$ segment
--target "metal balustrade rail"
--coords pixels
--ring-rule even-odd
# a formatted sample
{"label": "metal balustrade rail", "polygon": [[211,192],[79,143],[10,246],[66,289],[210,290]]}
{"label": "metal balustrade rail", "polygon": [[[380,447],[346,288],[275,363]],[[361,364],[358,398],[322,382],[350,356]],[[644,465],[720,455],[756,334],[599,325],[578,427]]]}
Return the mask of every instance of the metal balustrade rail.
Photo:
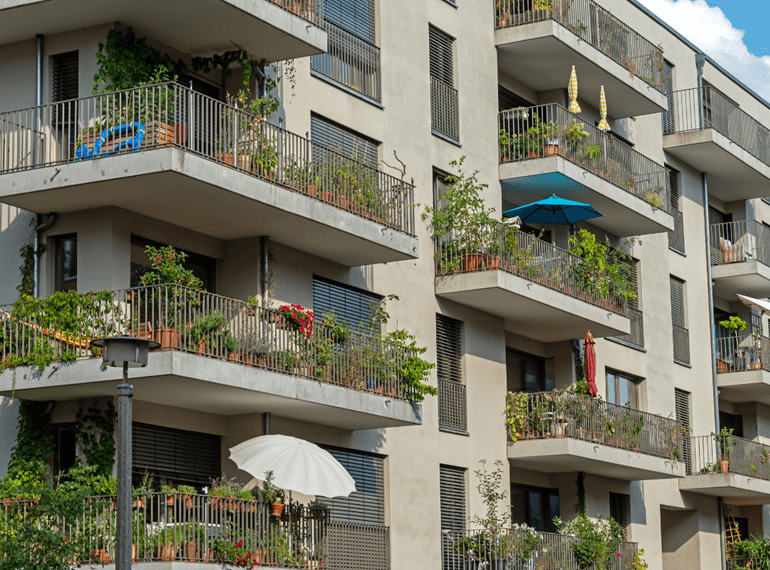
{"label": "metal balustrade rail", "polygon": [[462,383],[450,380],[438,380],[439,400],[439,427],[450,430],[463,432],[467,431],[467,415],[466,392],[466,386]]}
{"label": "metal balustrade rail", "polygon": [[770,267],[770,229],[762,223],[752,220],[743,220],[710,225],[711,253],[711,262],[712,266],[753,261],[758,261]]}
{"label": "metal balustrade rail", "polygon": [[770,481],[770,446],[754,441],[730,435],[726,436],[712,434],[708,436],[697,436],[691,438],[692,459],[691,470],[692,475],[715,473],[732,473]]}
{"label": "metal balustrade rail", "polygon": [[305,20],[312,23],[318,27],[324,28],[323,9],[323,0],[269,0],[273,3],[296,15]]}
{"label": "metal balustrade rail", "polygon": [[377,102],[381,102],[382,98],[381,71],[381,59],[379,47],[339,26],[326,19],[324,26],[328,35],[328,49],[327,53],[311,56],[311,69]]}
{"label": "metal balustrade rail", "polygon": [[505,224],[481,228],[471,234],[447,235],[436,239],[435,268],[436,276],[492,270],[502,270],[618,314],[624,314],[626,304],[624,298],[612,283],[607,274],[595,275],[588,264],[576,255]]}
{"label": "metal balustrade rail", "polygon": [[627,69],[631,76],[638,76],[658,91],[662,91],[663,71],[663,50],[642,36],[592,0],[495,0],[497,29],[553,19],[585,41]]}
{"label": "metal balustrade rail", "polygon": [[616,138],[609,135],[558,104],[549,104],[532,107],[507,110],[499,112],[500,146],[500,162],[532,160],[555,156],[561,156],[620,188],[640,198],[656,208],[670,212],[669,191],[669,177],[665,168]]}
{"label": "metal balustrade rail", "polygon": [[609,337],[641,348],[644,348],[644,339],[643,316],[642,311],[626,306],[625,316],[629,318],[631,326],[631,331],[628,335],[624,335]]}
{"label": "metal balustrade rail", "polygon": [[[296,504],[286,504],[280,516],[271,516],[271,505],[255,500],[187,494],[174,492],[133,494],[132,525],[132,560],[138,562],[165,561],[210,562],[236,562],[227,558],[225,549],[243,541],[238,553],[255,561],[257,565],[299,568],[321,568],[327,555],[330,533],[327,510],[313,509]],[[115,496],[86,497],[85,513],[76,520],[49,520],[46,513],[38,512],[36,501],[22,500],[4,503],[0,516],[4,529],[12,534],[15,526],[45,520],[47,524],[55,523],[67,537],[84,537],[91,558],[80,563],[114,563],[117,513]]]}
{"label": "metal balustrade rail", "polygon": [[617,552],[608,552],[605,564],[592,564],[584,567],[575,555],[574,548],[580,544],[581,539],[568,535],[540,532],[504,528],[494,532],[481,529],[474,529],[465,531],[449,530],[442,530],[443,568],[449,570],[499,569],[512,568],[519,570],[549,569],[570,570],[596,570],[600,568],[607,570],[631,570],[634,556],[638,547],[636,543],[623,542]]}
{"label": "metal balustrade rail", "polygon": [[431,77],[431,108],[432,130],[437,133],[445,136],[455,141],[459,141],[459,118],[458,91],[451,86],[434,77]]}
{"label": "metal balustrade rail", "polygon": [[332,570],[390,570],[390,535],[388,526],[362,524],[338,521],[331,521],[328,526],[328,555],[325,564]]}
{"label": "metal balustrade rail", "polygon": [[0,174],[38,167],[93,160],[164,147],[175,147],[214,161],[222,165],[324,202],[409,235],[415,235],[413,204],[413,186],[351,157],[270,124],[258,116],[173,83],[166,83],[14,111],[0,114]]}
{"label": "metal balustrade rail", "polygon": [[770,165],[770,129],[763,125],[714,88],[707,86],[704,87],[675,91],[669,95],[669,119],[664,126],[664,134],[684,133],[706,129],[713,129],[725,136],[731,141],[764,163]]}
{"label": "metal balustrade rail", "polygon": [[512,441],[538,439],[573,438],[671,460],[677,460],[682,456],[684,428],[678,421],[566,391],[556,391],[522,395],[518,393],[509,393],[506,408],[508,438]]}
{"label": "metal balustrade rail", "polygon": [[415,392],[405,380],[403,368],[411,354],[402,347],[375,335],[367,335],[347,330],[343,332],[316,322],[311,333],[303,333],[281,310],[261,308],[257,305],[175,285],[159,285],[80,296],[74,319],[67,311],[53,313],[44,300],[20,300],[14,305],[0,306],[0,369],[25,365],[35,365],[42,356],[55,362],[100,356],[100,351],[89,346],[89,339],[115,335],[145,338],[160,342],[162,351],[174,350],[311,379],[370,393],[386,395],[399,400],[411,400]]}
{"label": "metal balustrade rail", "polygon": [[737,337],[733,336],[719,338],[715,339],[715,353],[717,368],[717,373],[726,373],[753,370],[761,370],[770,371],[770,339],[762,335],[754,334],[742,334]]}
{"label": "metal balustrade rail", "polygon": [[683,327],[673,325],[672,329],[673,341],[673,355],[675,361],[685,364],[690,364],[690,353],[689,330]]}

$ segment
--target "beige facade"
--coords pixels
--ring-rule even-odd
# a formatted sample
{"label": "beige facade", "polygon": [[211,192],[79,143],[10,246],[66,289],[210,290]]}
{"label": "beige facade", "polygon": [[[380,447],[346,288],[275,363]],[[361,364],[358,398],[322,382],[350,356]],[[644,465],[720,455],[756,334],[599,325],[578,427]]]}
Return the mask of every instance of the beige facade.
{"label": "beige facade", "polygon": [[[689,393],[690,435],[708,436],[717,430],[715,409],[742,417],[743,438],[770,445],[770,366],[749,367],[762,352],[730,345],[717,355],[732,368],[715,371],[709,293],[710,259],[704,181],[717,180],[707,204],[735,222],[770,223],[770,209],[756,180],[770,186],[770,166],[736,143],[721,145],[722,134],[696,141],[688,134],[664,134],[660,112],[673,100],[555,20],[510,25],[496,31],[491,0],[394,0],[374,3],[382,98],[377,102],[311,69],[311,55],[327,50],[325,34],[294,16],[276,15],[268,0],[241,2],[196,1],[213,19],[219,3],[244,10],[242,35],[273,25],[276,49],[256,44],[278,62],[295,53],[296,85],[280,84],[281,107],[272,122],[301,137],[311,129],[311,116],[318,116],[378,142],[379,169],[398,178],[394,150],[406,165],[405,181],[414,183],[414,236],[245,174],[182,149],[164,149],[0,173],[0,303],[17,299],[19,248],[31,242],[33,214],[59,213],[53,225],[39,236],[49,246],[40,263],[40,296],[55,291],[55,238],[77,234],[77,291],[130,288],[132,235],[216,260],[214,293],[242,301],[262,293],[261,236],[269,235],[273,304],[294,303],[313,308],[313,278],[318,277],[381,295],[397,294],[387,329],[408,328],[432,363],[437,359],[436,314],[462,321],[462,380],[466,393],[467,434],[439,429],[439,397],[391,408],[379,394],[346,395],[343,388],[283,394],[280,373],[251,377],[253,369],[235,364],[199,362],[189,355],[138,372],[134,416],[137,422],[221,436],[221,470],[245,483],[250,479],[228,459],[228,448],[264,432],[262,413],[272,413],[271,432],[301,437],[320,444],[375,454],[384,458],[384,502],[391,569],[442,567],[439,467],[443,465],[466,469],[466,515],[483,513],[474,473],[481,460],[505,462],[508,485],[558,490],[561,518],[576,516],[578,471],[586,472],[587,514],[610,516],[610,492],[630,496],[629,539],[643,548],[651,569],[722,568],[721,514],[748,520],[750,535],[770,527],[770,483],[740,473],[716,482],[717,475],[688,475],[684,463],[569,439],[508,443],[503,413],[513,365],[506,363],[509,349],[546,362],[556,387],[564,388],[576,381],[572,339],[580,340],[589,327],[596,333],[597,381],[600,396],[607,398],[607,373],[618,373],[638,381],[637,409],[659,417],[676,419],[675,389]],[[498,211],[525,203],[517,192],[560,193],[548,176],[563,175],[565,195],[607,205],[607,220],[577,224],[617,244],[638,235],[630,253],[637,259],[643,338],[636,345],[608,337],[632,332],[628,316],[501,271],[436,278],[430,230],[419,215],[434,199],[434,174],[464,155],[466,171],[478,171],[487,204]],[[668,232],[675,227],[668,203],[661,210],[561,156],[500,164],[498,86],[535,105],[568,105],[566,82],[574,62],[587,85],[578,98],[584,122],[592,128],[600,119],[594,84],[606,85],[610,127],[645,158],[678,171],[685,252],[670,249]],[[52,422],[73,422],[78,402],[111,394],[118,376],[90,361],[38,374],[27,368],[0,373],[0,474],[4,473],[14,437],[16,398],[56,401]],[[98,44],[114,26],[132,30],[176,59],[226,49],[227,30],[211,31],[192,53],[170,33],[154,38],[146,18],[130,12],[80,26],[48,27],[43,43],[43,104],[51,103],[52,55],[78,50],[78,97],[90,96]],[[675,92],[698,89],[697,50],[631,0],[599,0],[598,4],[654,45],[661,45]],[[753,314],[734,295],[749,287],[754,297],[767,298],[770,270],[761,250],[770,246],[758,239],[750,255],[715,266],[713,307],[751,322]],[[459,142],[432,133],[429,24],[455,38],[453,50]],[[35,29],[31,28],[0,49],[0,115],[35,105]],[[708,59],[701,78],[761,124],[770,127],[770,106]],[[675,362],[670,277],[683,280],[683,314],[690,359]],[[215,73],[201,79],[231,92],[238,84]],[[36,3],[0,3],[0,14],[33,10]],[[568,228],[558,227],[553,240],[566,249]],[[698,169],[705,152],[716,173]],[[739,182],[726,194],[720,181],[732,178]],[[720,251],[719,234],[712,233],[711,252]],[[218,216],[216,229],[204,222]],[[198,399],[184,392],[201,389]]]}

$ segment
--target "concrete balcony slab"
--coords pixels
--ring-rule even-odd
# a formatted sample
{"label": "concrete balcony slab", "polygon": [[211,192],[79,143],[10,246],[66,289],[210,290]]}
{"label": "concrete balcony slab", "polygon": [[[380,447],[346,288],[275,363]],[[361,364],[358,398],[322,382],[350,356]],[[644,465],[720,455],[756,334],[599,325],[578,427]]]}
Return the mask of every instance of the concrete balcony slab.
{"label": "concrete balcony slab", "polygon": [[712,278],[715,282],[713,289],[716,296],[724,299],[735,300],[737,294],[747,295],[757,298],[766,298],[770,281],[770,267],[756,260],[712,266]]}
{"label": "concrete balcony slab", "polygon": [[599,101],[602,84],[607,96],[609,116],[615,119],[664,112],[668,107],[666,95],[654,87],[553,19],[541,21],[503,28],[495,30],[495,44],[498,50],[499,66],[502,71],[524,82],[538,92],[566,88],[573,64],[577,72],[579,87],[579,97],[588,101]]}
{"label": "concrete balcony slab", "polygon": [[770,371],[761,370],[746,370],[740,371],[719,373],[717,376],[718,385],[720,392],[720,399],[735,403],[757,402],[770,405]]}
{"label": "concrete balcony slab", "polygon": [[312,23],[318,16],[307,14],[296,14],[269,0],[185,0],[183,6],[173,0],[133,0],[129,2],[118,0],[1,0],[0,5],[0,42],[7,44],[34,38],[36,34],[51,35],[118,21],[122,24],[184,53],[195,55],[207,55],[232,50],[236,46],[249,52],[255,60],[277,61],[327,52],[327,32]]}
{"label": "concrete balcony slab", "polygon": [[591,442],[566,437],[550,439],[526,440],[508,443],[508,458],[512,465],[536,471],[552,473],[563,473],[580,471],[605,477],[631,481],[680,478],[685,476],[684,463]]}
{"label": "concrete balcony slab", "polygon": [[738,506],[759,505],[770,504],[770,481],[733,473],[712,473],[708,474],[691,475],[679,480],[679,487],[680,491],[716,497],[723,497],[726,503]]}
{"label": "concrete balcony slab", "polygon": [[[269,412],[273,415],[350,430],[356,430],[415,425],[422,424],[422,406],[405,401],[277,372],[175,351],[152,352],[147,368],[130,370],[130,380],[135,389],[135,400],[228,416],[233,415]],[[37,368],[22,367],[0,373],[0,395],[40,401],[65,400],[115,395],[117,385],[121,383],[122,371],[116,368],[102,369],[101,360],[92,358],[50,365],[41,374]]]}

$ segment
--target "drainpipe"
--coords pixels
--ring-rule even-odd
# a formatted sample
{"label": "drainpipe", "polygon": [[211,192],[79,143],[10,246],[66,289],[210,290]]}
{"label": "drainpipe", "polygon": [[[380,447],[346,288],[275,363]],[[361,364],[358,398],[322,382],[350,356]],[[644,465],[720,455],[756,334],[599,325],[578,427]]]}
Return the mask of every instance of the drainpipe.
{"label": "drainpipe", "polygon": [[270,298],[269,281],[268,274],[269,276],[269,236],[263,236],[260,238],[261,250],[261,254],[260,271],[262,296],[264,308],[269,309],[271,300]]}

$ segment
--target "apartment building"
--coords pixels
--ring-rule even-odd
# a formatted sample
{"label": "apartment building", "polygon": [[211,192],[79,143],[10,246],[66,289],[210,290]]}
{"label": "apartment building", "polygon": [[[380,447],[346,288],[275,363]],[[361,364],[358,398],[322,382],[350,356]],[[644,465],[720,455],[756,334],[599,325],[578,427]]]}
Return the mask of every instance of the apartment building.
{"label": "apartment building", "polygon": [[[169,0],[122,2],[11,0],[0,8],[0,296],[5,337],[30,335],[78,359],[0,371],[0,474],[4,472],[14,437],[18,399],[46,402],[62,466],[75,456],[72,426],[78,410],[112,401],[120,375],[76,343],[12,315],[20,279],[18,250],[36,239],[47,248],[39,258],[36,286],[42,299],[58,291],[113,291],[109,301],[125,319],[113,332],[146,335],[164,342],[145,369],[134,370],[134,474],[149,470],[165,481],[203,486],[222,472],[246,484],[250,478],[229,460],[228,448],[269,431],[308,439],[331,450],[357,480],[357,494],[330,502],[335,565],[349,569],[453,568],[459,564],[450,537],[474,530],[468,518],[484,513],[474,471],[501,459],[513,518],[553,537],[553,517],[575,518],[582,485],[588,516],[613,516],[653,568],[723,568],[725,523],[749,537],[770,529],[770,472],[765,465],[770,447],[770,348],[764,316],[736,296],[767,298],[770,273],[770,105],[634,0],[251,0],[199,0],[184,8]],[[516,249],[476,265],[460,260],[447,272],[442,247],[458,236],[432,237],[423,207],[441,204],[452,162],[463,158],[465,172],[477,171],[485,203],[501,212],[555,195],[593,205],[603,216],[572,225],[525,225]],[[317,328],[331,311],[351,328],[358,347],[387,332],[406,328],[437,366],[430,379],[440,394],[415,403],[406,385],[363,362],[348,366],[335,360],[321,383],[313,354],[273,326],[272,309],[291,302],[315,310]],[[157,294],[137,281],[150,263],[143,250],[168,245],[189,254],[187,266],[204,282],[205,300],[183,310],[200,318],[221,313],[238,344],[234,351],[185,341],[187,334],[148,316]],[[147,46],[190,68],[176,83],[92,96],[99,46],[111,31],[146,39]],[[603,404],[582,404],[513,440],[506,423],[507,393],[522,393],[531,415],[579,378],[581,341],[589,329],[596,339],[596,382]],[[636,295],[600,294],[572,278],[569,237],[583,228],[631,254],[624,270]],[[278,109],[262,124],[232,97],[242,85],[242,69],[193,69],[193,59],[243,49],[269,78],[281,75]],[[728,472],[712,472],[722,458],[715,433],[723,426],[734,430]],[[392,294],[383,330],[364,327],[375,305]],[[732,315],[750,326],[736,335],[718,325]],[[573,65],[579,82],[576,113],[567,89]],[[606,96],[609,131],[600,130],[602,88]],[[2,357],[22,356],[19,342],[6,341]],[[276,345],[293,353],[292,366],[277,357]],[[163,303],[189,303],[176,288]],[[253,331],[269,330],[269,351]],[[114,128],[99,146],[100,128]]]}

